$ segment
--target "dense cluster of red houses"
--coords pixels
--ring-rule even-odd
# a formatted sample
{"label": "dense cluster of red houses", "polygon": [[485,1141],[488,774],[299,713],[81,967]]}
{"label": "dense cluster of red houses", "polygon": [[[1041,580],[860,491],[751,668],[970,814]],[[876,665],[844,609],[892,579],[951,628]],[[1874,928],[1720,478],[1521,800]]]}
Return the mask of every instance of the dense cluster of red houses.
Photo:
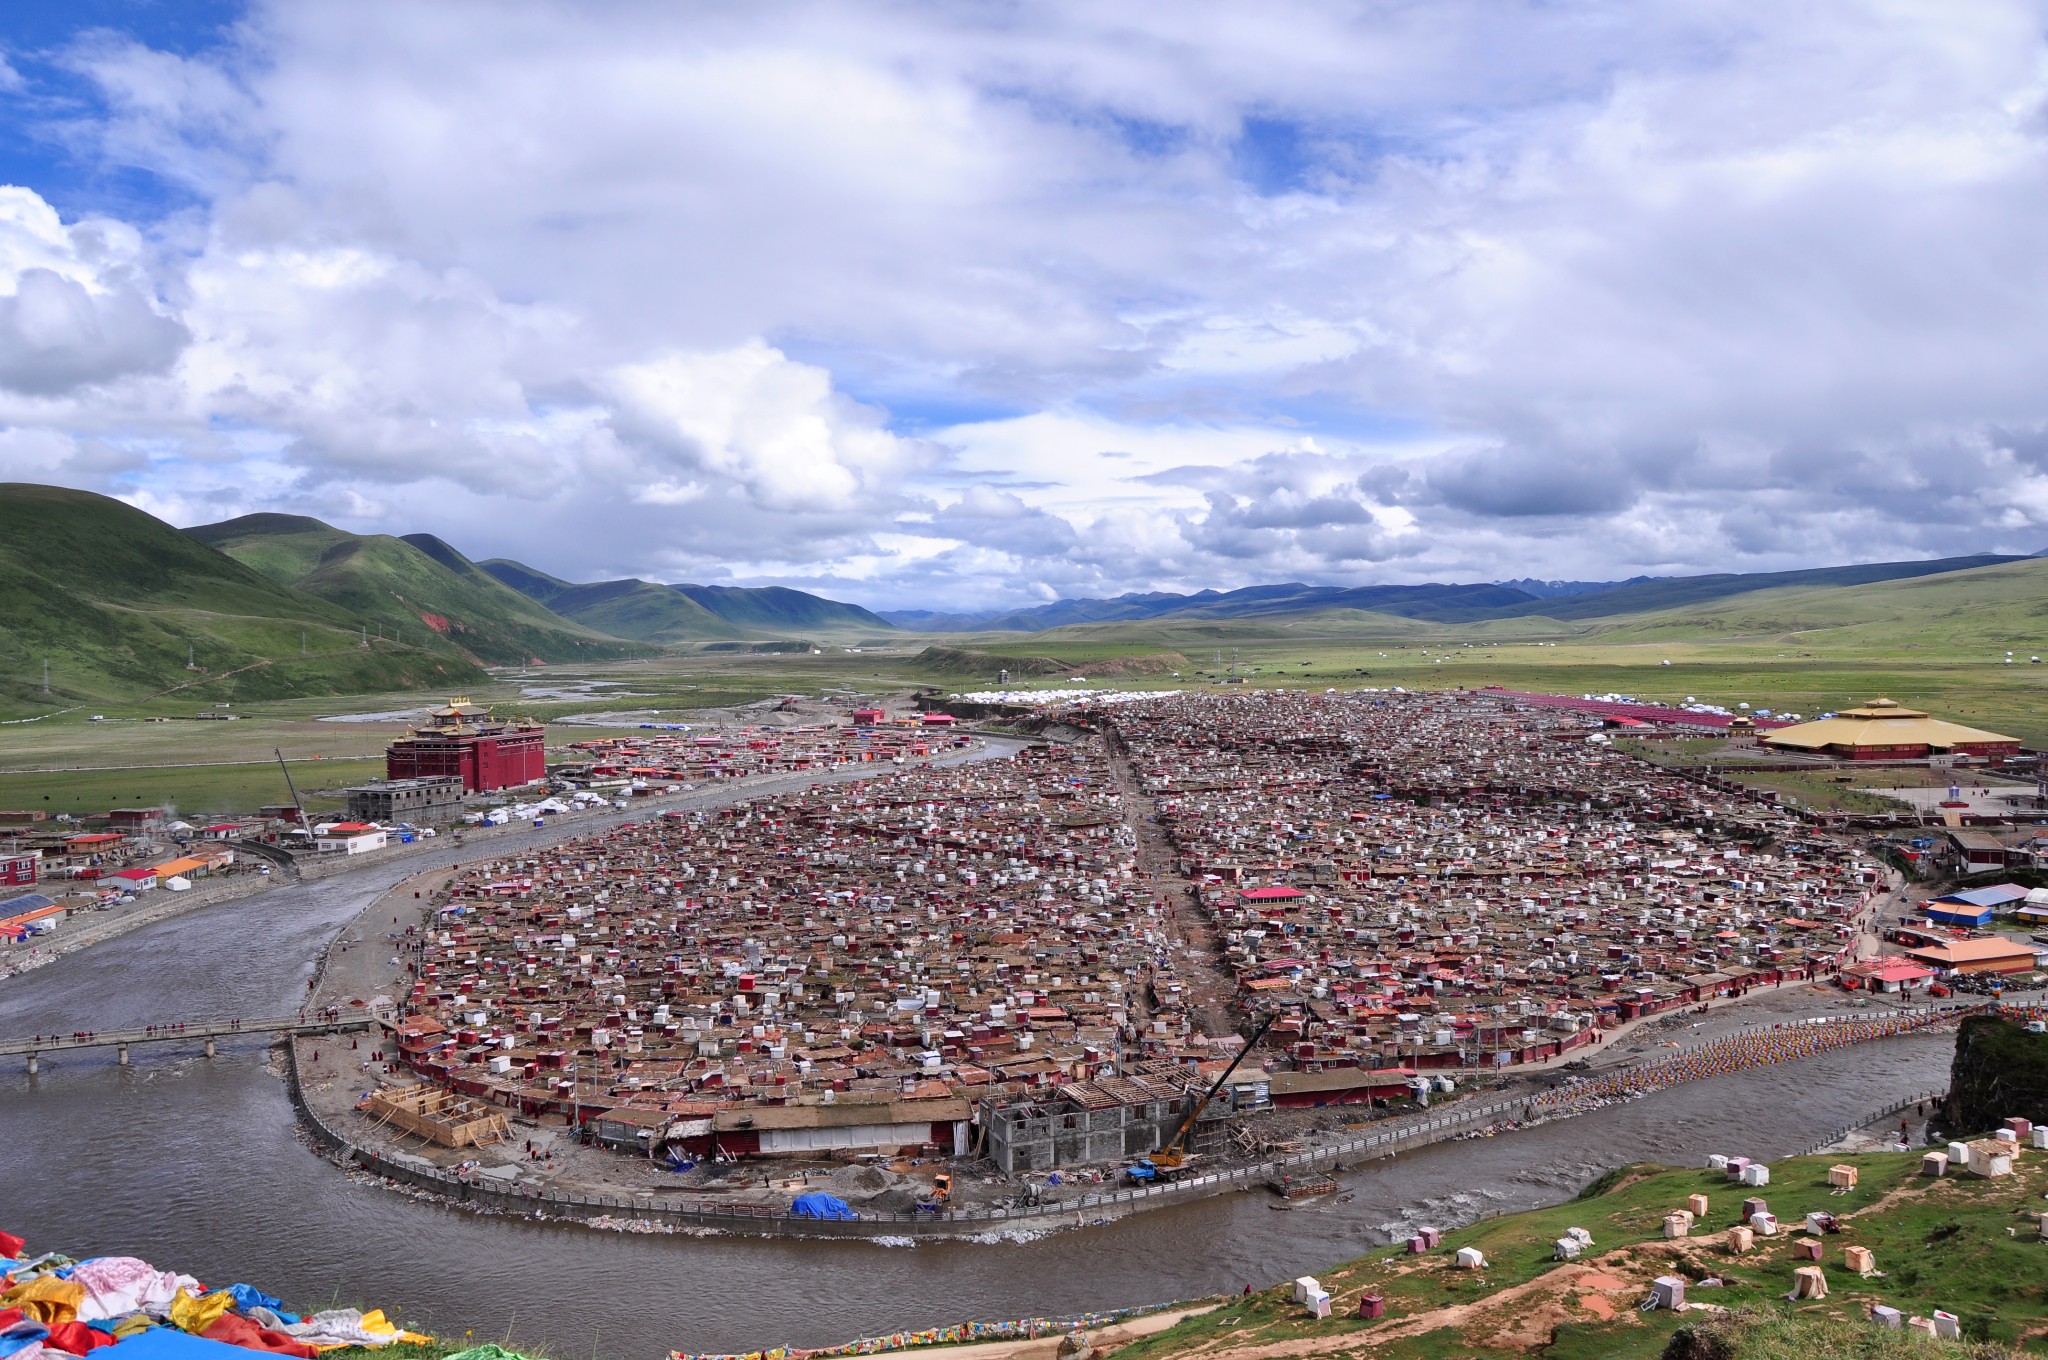
{"label": "dense cluster of red houses", "polygon": [[1132,889],[1132,836],[1100,742],[1029,749],[1014,759],[905,773],[702,813],[675,814],[468,871],[452,888],[421,948],[400,1046],[416,1069],[469,1094],[530,1112],[568,1114],[622,1143],[658,1138],[684,1152],[732,1154],[932,1145],[949,1152],[966,1127],[968,1097],[1026,1093],[1106,1073],[1126,1054],[1175,1061],[1188,1047],[1189,1024],[1161,937],[1158,906]]}
{"label": "dense cluster of red houses", "polygon": [[[1838,967],[1883,876],[1874,859],[1763,804],[1663,771],[1590,740],[1586,719],[1484,694],[1176,694],[1062,715],[1092,736],[952,769],[918,769],[704,813],[674,814],[466,871],[419,942],[400,1048],[416,1071],[498,1105],[574,1118],[614,1144],[718,1155],[969,1147],[973,1103],[1169,1110],[1242,1042],[1196,1030],[1174,959],[1172,913],[1189,909],[1138,870],[1136,819],[1156,816],[1221,941],[1221,957],[1180,966],[1225,969],[1244,1015],[1279,1010],[1265,1047],[1238,1077],[1257,1104],[1314,1105],[1405,1093],[1421,1069],[1522,1064],[1595,1041],[1603,1025]],[[583,744],[593,764],[658,779],[713,777],[729,761],[846,760],[850,751],[910,751],[924,729],[872,727],[737,738],[662,732]],[[1119,792],[1118,763],[1142,793]]]}
{"label": "dense cluster of red houses", "polygon": [[1247,1006],[1281,1007],[1285,1064],[1299,1071],[1523,1063],[1594,1041],[1599,1026],[1836,969],[1884,875],[1852,842],[1814,832],[1769,806],[1669,773],[1592,741],[1581,719],[1486,693],[1358,693],[1177,696],[1095,714],[1132,756],[1182,859],[1221,930],[1227,958]]}

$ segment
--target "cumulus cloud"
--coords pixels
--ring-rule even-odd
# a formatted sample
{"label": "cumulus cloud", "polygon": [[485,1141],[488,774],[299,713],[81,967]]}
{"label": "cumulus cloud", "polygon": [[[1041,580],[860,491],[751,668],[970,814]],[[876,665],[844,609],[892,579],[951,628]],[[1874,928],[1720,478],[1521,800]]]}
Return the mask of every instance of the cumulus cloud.
{"label": "cumulus cloud", "polygon": [[[915,444],[887,432],[880,415],[834,392],[829,374],[814,366],[796,363],[766,344],[754,342],[720,353],[674,354],[617,369],[608,383],[618,403],[612,424],[621,437],[687,474],[710,474],[732,479],[765,508],[780,510],[840,509],[885,489],[919,461]],[[655,499],[675,483],[666,480],[646,493]]]}
{"label": "cumulus cloud", "polygon": [[[2048,46],[2035,0],[1915,10],[1872,1],[1825,8],[1700,3],[1223,5],[1060,0],[1025,10],[792,0],[718,12],[625,0],[599,20],[569,0],[259,0],[214,48],[181,54],[98,32],[56,58],[100,97],[41,130],[102,168],[175,186],[158,220],[56,213],[32,183],[0,198],[0,471],[77,479],[163,506],[233,500],[442,535],[568,574],[789,581],[888,603],[950,607],[1132,589],[1756,568],[2048,544],[2048,268],[2035,225],[2048,213]],[[35,109],[38,67],[0,83]]]}
{"label": "cumulus cloud", "polygon": [[140,236],[129,227],[96,219],[65,226],[55,211],[35,193],[16,187],[0,187],[0,387],[25,396],[50,397],[129,375],[160,371],[171,363],[187,339],[185,328],[149,296]]}

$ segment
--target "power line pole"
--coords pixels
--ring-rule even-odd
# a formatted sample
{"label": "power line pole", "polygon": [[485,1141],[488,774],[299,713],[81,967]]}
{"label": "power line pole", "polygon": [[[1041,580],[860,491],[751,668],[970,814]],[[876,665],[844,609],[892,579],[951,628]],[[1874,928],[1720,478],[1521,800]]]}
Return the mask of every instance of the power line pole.
{"label": "power line pole", "polygon": [[50,694],[49,662],[47,658],[43,661],[43,679],[42,692],[46,695]]}
{"label": "power line pole", "polygon": [[287,766],[279,748],[274,748],[274,753],[283,772],[297,812],[299,826],[303,829],[309,829],[303,802],[298,795]]}

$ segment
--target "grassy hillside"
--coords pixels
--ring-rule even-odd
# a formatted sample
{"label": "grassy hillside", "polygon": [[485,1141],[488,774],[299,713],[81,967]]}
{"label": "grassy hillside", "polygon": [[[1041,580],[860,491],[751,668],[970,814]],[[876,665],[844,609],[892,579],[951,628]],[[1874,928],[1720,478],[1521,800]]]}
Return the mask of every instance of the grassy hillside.
{"label": "grassy hillside", "polygon": [[[23,484],[0,485],[0,708],[30,712],[82,702],[133,699],[176,688],[197,702],[433,687],[468,683],[479,675],[473,663],[450,647],[359,647],[356,617],[343,607],[287,588],[132,507],[92,493]],[[42,694],[43,662],[50,662],[50,696]]]}
{"label": "grassy hillside", "polygon": [[1851,587],[1799,587],[1755,592],[1705,606],[1672,609],[1598,626],[1605,639],[1764,640],[1942,660],[2018,652],[2023,665],[2028,655],[2048,653],[2048,560],[2032,558],[1960,571]]}
{"label": "grassy hillside", "polygon": [[790,638],[814,633],[891,632],[894,626],[863,608],[780,587],[753,588],[660,584],[632,578],[578,586],[509,559],[492,559],[478,565],[502,583],[566,617],[616,636],[661,643],[750,638]]}
{"label": "grassy hillside", "polygon": [[1666,610],[1765,591],[1857,586],[1959,572],[2009,563],[2023,564],[2031,559],[1980,555],[1965,557],[1907,562],[1860,564],[1774,573],[1715,574],[1631,583],[1608,590],[1549,599],[1507,611],[1519,615],[1539,614],[1558,619],[1596,619]]}
{"label": "grassy hillside", "polygon": [[478,567],[518,592],[544,604],[549,604],[554,597],[565,591],[575,588],[571,583],[510,559],[494,558],[477,562]]}
{"label": "grassy hillside", "polygon": [[404,639],[436,637],[458,651],[489,665],[601,659],[634,654],[643,649],[559,616],[508,586],[433,536],[355,535],[303,516],[255,515],[190,529],[185,532],[276,581],[338,605],[376,630]]}
{"label": "grassy hillside", "polygon": [[679,584],[672,588],[726,621],[755,631],[797,633],[865,630],[894,631],[887,621],[864,608],[781,587],[749,588]]}
{"label": "grassy hillside", "polygon": [[[1739,1313],[1719,1334],[1735,1348],[1705,1353],[1726,1360],[1775,1355],[1789,1328],[1812,1338],[1810,1356],[1890,1354],[1882,1349],[1830,1350],[1831,1338],[1850,1325],[1868,1337],[1867,1308],[1874,1301],[1927,1317],[1937,1307],[1958,1315],[1966,1338],[2010,1345],[2025,1335],[2038,1339],[2048,1318],[2048,1279],[2032,1213],[2048,1184],[2048,1154],[2028,1151],[2011,1179],[1920,1178],[1917,1153],[1798,1158],[1772,1164],[1772,1185],[1750,1191],[1713,1172],[1638,1166],[1615,1173],[1577,1200],[1549,1209],[1503,1217],[1445,1234],[1439,1248],[1418,1257],[1390,1247],[1316,1274],[1333,1298],[1332,1318],[1310,1319],[1282,1284],[1114,1352],[1114,1360],[1160,1360],[1194,1354],[1239,1360],[1268,1355],[1351,1354],[1402,1360],[1448,1357],[1658,1357],[1684,1325],[1707,1326],[1704,1315],[1636,1311],[1655,1277],[1674,1274],[1688,1280],[1688,1300]],[[1794,1245],[1809,1210],[1833,1213],[1842,1231],[1821,1238],[1828,1299],[1787,1304],[1797,1260]],[[1775,1238],[1757,1237],[1754,1251],[1737,1256],[1727,1244],[1744,1196],[1761,1195],[1784,1227]],[[1707,1195],[1710,1209],[1685,1239],[1663,1239],[1662,1217],[1696,1193]],[[1585,1228],[1594,1241],[1577,1263],[1555,1262],[1552,1244],[1571,1227]],[[1861,1279],[1844,1267],[1845,1246],[1871,1249],[1882,1278]],[[1826,1182],[1827,1167],[1844,1161],[1859,1167],[1860,1186],[1837,1195]],[[1369,1291],[1386,1299],[1383,1319],[1359,1319],[1357,1301]],[[1484,1269],[1454,1269],[1455,1252],[1470,1246],[1484,1254]],[[1924,1344],[1914,1354],[1946,1353]]]}
{"label": "grassy hillside", "polygon": [[747,630],[720,617],[671,586],[634,579],[586,585],[568,586],[553,595],[549,606],[569,618],[614,635],[656,644],[746,637]]}

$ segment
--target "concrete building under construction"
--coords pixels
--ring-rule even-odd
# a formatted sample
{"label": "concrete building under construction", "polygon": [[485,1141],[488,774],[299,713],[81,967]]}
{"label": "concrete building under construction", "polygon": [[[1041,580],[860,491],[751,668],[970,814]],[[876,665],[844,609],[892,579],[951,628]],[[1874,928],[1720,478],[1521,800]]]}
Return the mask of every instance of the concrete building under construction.
{"label": "concrete building under construction", "polygon": [[444,777],[460,778],[464,791],[473,793],[527,785],[545,778],[545,736],[543,726],[527,719],[497,720],[485,709],[460,696],[429,715],[429,720],[388,746],[386,778],[391,781]]}
{"label": "concrete building under construction", "polygon": [[430,776],[418,778],[384,781],[347,788],[348,814],[351,819],[376,822],[408,821],[423,825],[440,825],[460,819],[464,809],[465,786],[458,776]]}

